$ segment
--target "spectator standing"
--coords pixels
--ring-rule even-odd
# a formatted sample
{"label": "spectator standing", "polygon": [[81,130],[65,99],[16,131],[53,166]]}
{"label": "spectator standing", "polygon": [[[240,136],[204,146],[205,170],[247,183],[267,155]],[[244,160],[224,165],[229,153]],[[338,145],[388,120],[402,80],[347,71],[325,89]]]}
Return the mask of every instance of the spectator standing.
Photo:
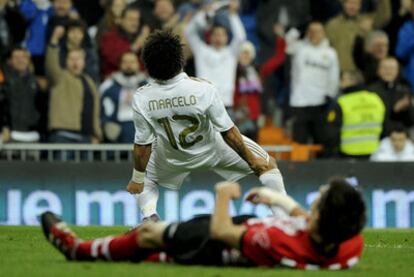
{"label": "spectator standing", "polygon": [[24,18],[19,11],[14,5],[12,6],[9,0],[0,0],[0,61],[9,50],[15,45],[19,45],[24,40],[25,36],[26,22]]}
{"label": "spectator standing", "polygon": [[412,91],[414,91],[414,1],[412,1],[411,6],[411,12],[412,18],[405,23],[401,28],[398,34],[398,40],[396,48],[396,53],[397,57],[401,59],[405,65],[404,72],[406,77],[409,81],[411,85]]}
{"label": "spectator standing", "polygon": [[20,11],[28,23],[29,24],[25,43],[32,56],[32,59],[35,70],[36,75],[41,76],[45,76],[44,67],[44,58],[47,41],[46,38],[46,30],[49,19],[53,12],[51,4],[49,0],[23,0],[20,5]]}
{"label": "spectator standing", "polygon": [[339,90],[339,69],[338,58],[335,50],[329,46],[329,42],[326,38],[323,25],[319,22],[313,22],[309,24],[305,40],[298,40],[298,32],[291,31],[287,36],[288,54],[292,55],[291,82],[291,86],[290,107],[292,108],[293,124],[293,140],[299,143],[306,144],[311,140],[316,144],[322,144],[325,137],[326,113],[326,105],[330,99],[335,98]]}
{"label": "spectator standing", "polygon": [[338,99],[335,105],[328,115],[328,139],[325,146],[328,156],[339,154],[346,157],[361,158],[366,159],[377,150],[380,142],[380,136],[383,130],[385,114],[385,106],[382,100],[376,93],[365,90],[362,84],[363,80],[362,75],[355,71],[353,72],[345,72],[342,74],[341,85],[343,89],[343,94]]}
{"label": "spectator standing", "polygon": [[64,35],[65,29],[59,25],[53,33],[46,55],[46,70],[51,82],[51,89],[49,119],[49,128],[51,132],[50,141],[64,143],[97,143],[101,140],[100,113],[100,97],[94,82],[90,77],[83,73],[85,65],[85,52],[81,49],[77,49],[69,50],[66,62],[66,69],[62,68],[59,61],[59,49],[58,45],[59,41]]}
{"label": "spectator standing", "polygon": [[[275,1],[269,0],[259,0],[256,14],[257,26],[257,33],[259,44],[258,59],[258,64],[262,66],[275,56],[284,55],[284,46],[275,39],[275,26],[280,25],[283,29],[294,28],[304,30],[310,19],[310,5],[312,1],[308,0],[279,0]],[[281,113],[279,107],[285,105],[289,84],[289,64],[280,63],[281,67],[267,75],[267,78],[263,79],[264,94],[263,95],[264,99],[262,107],[263,112],[268,116],[272,116],[276,115],[275,118],[281,118]],[[276,120],[276,124],[281,124],[280,120]],[[283,62],[285,61],[283,56]]]}
{"label": "spectator standing", "polygon": [[93,26],[97,24],[100,19],[102,18],[104,11],[102,6],[104,0],[73,0],[74,6],[79,13],[81,18],[85,20],[87,25],[89,26]]}
{"label": "spectator standing", "polygon": [[184,46],[184,52],[186,60],[192,56],[191,50],[185,37],[185,27],[188,23],[190,16],[186,16],[181,19],[179,14],[175,12],[174,4],[172,0],[156,0],[153,13],[155,18],[151,29],[168,29],[180,36],[181,39]]}
{"label": "spectator standing", "polygon": [[240,49],[239,60],[237,69],[235,93],[234,103],[235,121],[241,132],[242,133],[253,140],[257,140],[257,134],[258,130],[257,121],[261,113],[261,103],[260,99],[262,92],[262,86],[261,81],[257,72],[253,65],[254,60],[256,55],[256,51],[254,46],[251,42],[247,41],[241,44]]}
{"label": "spectator standing", "polygon": [[157,0],[154,4],[153,17],[154,15],[155,22],[153,22],[152,30],[153,29],[162,29],[167,25],[176,25],[175,23],[179,21],[179,15],[175,13],[175,9],[172,0]]}
{"label": "spectator standing", "polygon": [[412,0],[395,0],[391,1],[392,7],[392,18],[388,25],[384,29],[388,35],[390,43],[390,54],[395,56],[395,49],[398,37],[398,33],[403,24],[411,18],[411,4]]}
{"label": "spectator standing", "polygon": [[280,0],[276,1],[268,0],[260,0],[258,4],[257,12],[256,16],[260,49],[259,56],[259,64],[268,59],[273,55],[275,44],[273,29],[274,24],[277,23],[281,25],[286,29],[291,27],[299,29],[305,28],[306,24],[309,22],[310,16],[310,0]]}
{"label": "spectator standing", "polygon": [[123,53],[130,51],[134,52],[138,55],[143,45],[146,38],[149,34],[150,30],[148,26],[143,26],[141,30],[141,14],[139,10],[132,7],[128,7],[123,12],[121,18],[120,25],[116,27],[112,30],[103,34],[99,43],[101,58],[101,68],[104,78],[109,77],[113,72],[118,71],[119,62]]}
{"label": "spectator standing", "polygon": [[365,14],[361,15],[361,4],[362,0],[342,0],[343,12],[329,21],[326,27],[328,38],[332,46],[337,51],[342,71],[352,71],[357,69],[353,57],[353,52],[355,39],[358,35],[364,38],[371,29],[378,29],[383,27],[388,23],[391,18],[391,11],[390,0],[379,0],[376,8],[373,14]]}
{"label": "spectator standing", "polygon": [[205,78],[217,86],[221,94],[222,99],[226,107],[229,108],[233,107],[236,72],[240,43],[245,40],[246,34],[243,26],[237,13],[239,6],[237,0],[231,0],[229,6],[229,18],[233,37],[231,42],[228,46],[229,40],[229,36],[226,29],[220,25],[216,25],[212,26],[209,39],[210,45],[200,38],[199,31],[204,30],[207,26],[206,11],[199,11],[189,23],[186,30],[186,36],[193,53],[195,59],[196,73],[197,77]]}
{"label": "spectator standing", "polygon": [[3,114],[4,118],[3,135],[3,142],[11,141],[16,142],[39,142],[40,136],[38,131],[40,115],[36,107],[36,99],[38,92],[35,74],[30,71],[30,54],[26,49],[17,47],[12,49],[7,64],[3,69],[4,81],[0,84],[3,96]]}
{"label": "spectator standing", "polygon": [[103,34],[109,31],[110,31],[120,24],[121,20],[122,13],[126,6],[127,5],[126,0],[111,0],[106,6],[105,12],[103,17],[100,20],[97,26],[97,33],[95,38],[98,43],[101,39]]}
{"label": "spectator standing", "polygon": [[377,30],[375,31],[371,31],[367,36],[364,43],[364,38],[357,36],[353,52],[353,56],[356,64],[359,70],[363,73],[364,77],[366,83],[369,84],[377,80],[378,76],[377,73],[378,65],[380,61],[388,56],[389,52],[389,48],[390,42],[387,34],[382,31]]}
{"label": "spectator standing", "polygon": [[122,55],[120,63],[120,71],[115,73],[101,85],[100,90],[102,96],[101,101],[102,105],[101,120],[105,137],[109,142],[118,143],[129,143],[133,142],[135,132],[133,120],[133,115],[132,102],[133,96],[138,87],[146,84],[147,76],[139,71],[139,63],[138,58],[134,52],[127,52]]}
{"label": "spectator standing", "polygon": [[262,109],[266,115],[270,114],[274,111],[275,107],[275,93],[276,87],[275,82],[275,75],[280,72],[284,73],[283,66],[286,60],[286,42],[284,36],[285,31],[283,25],[276,23],[273,27],[275,37],[275,46],[273,56],[270,57],[260,65],[260,75],[265,88],[262,98]]}
{"label": "spectator standing", "polygon": [[131,7],[137,9],[141,12],[142,22],[151,22],[154,18],[153,12],[154,10],[154,6],[156,1],[152,0],[127,0],[127,4]]}
{"label": "spectator standing", "polygon": [[390,133],[389,137],[385,138],[382,140],[378,149],[370,158],[371,161],[380,162],[414,162],[414,146],[409,138],[406,130],[402,124],[398,124],[393,127]]}
{"label": "spectator standing", "polygon": [[399,65],[397,59],[390,57],[380,61],[378,69],[378,74],[379,80],[373,83],[369,86],[369,90],[378,93],[384,103],[386,108],[385,125],[385,134],[388,134],[391,126],[393,126],[396,121],[406,127],[411,127],[414,123],[414,107],[412,103],[412,96],[409,85],[399,77]]}
{"label": "spectator standing", "polygon": [[53,32],[57,26],[61,26],[66,27],[70,20],[76,20],[80,19],[78,12],[74,9],[72,0],[52,0],[53,4],[52,14],[49,18],[46,29],[46,42],[50,41],[51,36]]}
{"label": "spectator standing", "polygon": [[80,20],[70,20],[66,27],[66,35],[62,40],[60,44],[60,63],[63,68],[66,64],[67,56],[69,51],[77,49],[83,49],[86,55],[85,68],[85,73],[91,77],[97,84],[100,79],[99,65],[98,56],[95,48],[93,47],[88,39],[86,31],[86,25]]}

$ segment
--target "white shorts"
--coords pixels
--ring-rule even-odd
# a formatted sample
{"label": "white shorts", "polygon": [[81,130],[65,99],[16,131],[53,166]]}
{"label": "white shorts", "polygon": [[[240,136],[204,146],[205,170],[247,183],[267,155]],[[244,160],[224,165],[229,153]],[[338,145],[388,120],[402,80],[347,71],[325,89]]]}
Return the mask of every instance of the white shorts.
{"label": "white shorts", "polygon": [[[244,177],[253,173],[253,172],[247,163],[230,147],[229,147],[224,141],[220,141],[216,146],[215,144],[216,156],[211,163],[211,159],[199,168],[193,169],[195,168],[190,169],[183,167],[176,166],[167,162],[162,150],[158,151],[154,148],[147,166],[144,184],[156,184],[170,189],[177,190],[180,188],[184,180],[192,171],[207,170],[211,170],[215,172],[226,180],[231,181],[236,181]],[[244,144],[251,150],[253,154],[268,161],[270,160],[269,154],[256,143],[243,135]]]}

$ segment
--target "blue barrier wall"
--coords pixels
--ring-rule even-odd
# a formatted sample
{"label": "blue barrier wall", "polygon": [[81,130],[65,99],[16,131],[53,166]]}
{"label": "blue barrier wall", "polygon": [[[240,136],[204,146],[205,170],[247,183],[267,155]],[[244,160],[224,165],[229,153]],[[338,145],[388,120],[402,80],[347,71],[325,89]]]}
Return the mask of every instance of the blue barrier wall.
{"label": "blue barrier wall", "polygon": [[[38,214],[45,210],[52,210],[62,215],[65,220],[72,224],[85,225],[136,225],[140,218],[134,197],[124,190],[131,173],[131,165],[127,163],[38,163],[0,162],[0,225],[38,225]],[[280,163],[288,193],[307,208],[315,196],[319,186],[333,175],[355,176],[361,186],[368,208],[369,226],[374,228],[395,227],[401,228],[414,227],[414,163],[378,163],[327,161],[316,161],[303,163]],[[193,173],[185,182],[180,191],[174,191],[161,189],[158,211],[162,218],[168,221],[185,220],[197,214],[211,213],[214,205],[213,184],[221,179],[213,173]],[[265,216],[269,214],[267,207],[251,205],[240,200],[234,202],[231,208],[233,214],[247,213]],[[250,176],[241,181],[244,193],[259,183],[256,177]]]}

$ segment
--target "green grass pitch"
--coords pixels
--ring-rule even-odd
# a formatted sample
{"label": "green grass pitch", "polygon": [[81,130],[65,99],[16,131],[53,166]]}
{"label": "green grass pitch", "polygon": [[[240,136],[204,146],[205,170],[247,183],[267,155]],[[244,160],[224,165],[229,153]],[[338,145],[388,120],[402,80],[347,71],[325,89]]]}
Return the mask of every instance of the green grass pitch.
{"label": "green grass pitch", "polygon": [[[187,267],[175,265],[144,263],[140,264],[124,263],[107,263],[103,262],[89,263],[66,262],[63,256],[59,253],[46,242],[39,227],[16,227],[0,226],[0,276],[72,276],[76,277],[85,276],[160,276],[164,277],[171,276],[210,276],[214,277],[225,276],[328,276],[387,276],[391,277],[408,276],[414,276],[414,230],[365,230],[365,241],[366,245],[362,259],[356,267],[347,271],[335,272],[323,271],[309,272],[276,268],[272,269],[212,268],[195,266]],[[127,229],[120,227],[77,227],[73,229],[82,237],[87,239],[110,235],[124,232]]]}

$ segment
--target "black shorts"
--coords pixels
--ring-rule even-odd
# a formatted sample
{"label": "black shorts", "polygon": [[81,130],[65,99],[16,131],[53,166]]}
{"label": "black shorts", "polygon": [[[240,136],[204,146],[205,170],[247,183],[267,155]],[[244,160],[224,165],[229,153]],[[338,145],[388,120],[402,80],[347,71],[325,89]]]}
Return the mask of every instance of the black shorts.
{"label": "black shorts", "polygon": [[[174,223],[169,225],[164,232],[163,239],[166,245],[168,256],[172,257],[175,262],[180,264],[195,265],[212,265],[217,266],[229,264],[226,253],[232,252],[230,248],[222,242],[211,239],[209,234],[210,230],[210,216],[200,216],[182,223]],[[233,219],[233,224],[243,224],[247,219],[255,217],[254,216],[244,215],[235,217]],[[242,259],[239,261],[231,263],[233,264],[249,264]]]}

